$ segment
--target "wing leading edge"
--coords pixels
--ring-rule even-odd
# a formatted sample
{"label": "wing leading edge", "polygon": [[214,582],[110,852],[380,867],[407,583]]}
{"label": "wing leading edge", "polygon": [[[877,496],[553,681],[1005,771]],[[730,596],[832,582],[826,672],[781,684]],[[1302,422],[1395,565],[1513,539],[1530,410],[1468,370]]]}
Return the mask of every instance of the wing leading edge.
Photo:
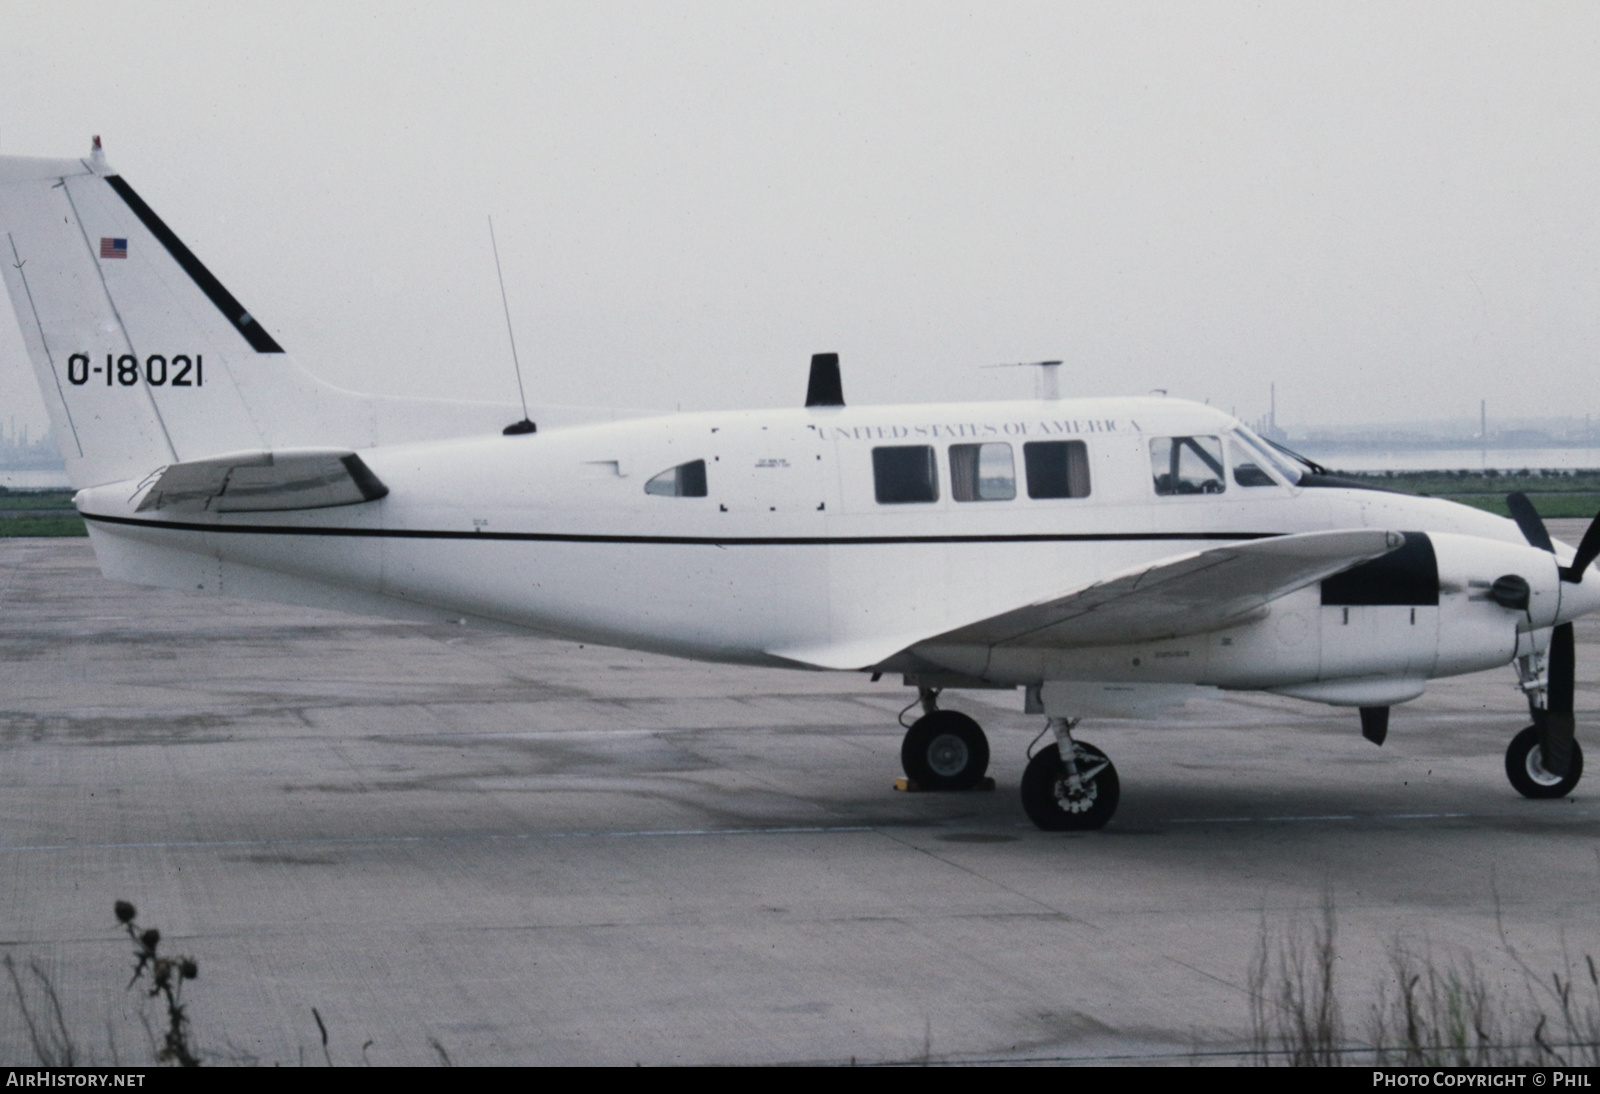
{"label": "wing leading edge", "polygon": [[355,452],[349,450],[295,449],[288,450],[244,452],[173,464],[158,471],[136,511],[163,510],[226,512],[283,511],[348,505],[381,499],[390,492]]}
{"label": "wing leading edge", "polygon": [[774,655],[823,668],[870,668],[911,647],[963,646],[1064,648],[1139,642],[1206,632],[1233,624],[1280,597],[1401,547],[1405,541],[1401,533],[1382,530],[1349,530],[1288,535],[1242,542],[1181,555],[1129,570],[1056,597],[1011,609],[945,632],[909,641],[902,635],[877,643],[857,640],[835,646],[804,650],[772,650]]}

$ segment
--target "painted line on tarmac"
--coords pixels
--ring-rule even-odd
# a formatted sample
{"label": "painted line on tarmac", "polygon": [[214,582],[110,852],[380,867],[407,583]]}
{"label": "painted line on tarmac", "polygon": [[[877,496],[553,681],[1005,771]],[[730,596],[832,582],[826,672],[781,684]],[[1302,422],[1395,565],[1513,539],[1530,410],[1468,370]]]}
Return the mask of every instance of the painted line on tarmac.
{"label": "painted line on tarmac", "polygon": [[1360,820],[1400,820],[1455,819],[1467,818],[1473,815],[1463,812],[1433,813],[1369,814],[1357,815],[1351,814],[1249,817],[1187,818],[1175,818],[1164,822],[1171,824],[1236,824],[1255,823],[1344,822]]}
{"label": "painted line on tarmac", "polygon": [[[1385,821],[1400,821],[1450,819],[1504,819],[1518,816],[1510,813],[1488,814],[1473,814],[1466,812],[1427,812],[1421,813],[1363,814],[1306,815],[1286,816],[1174,818],[1157,823],[1176,824],[1248,824],[1315,822]],[[1573,810],[1549,817],[1541,817],[1537,819],[1561,819],[1593,816],[1592,810]]]}
{"label": "painted line on tarmac", "polygon": [[875,831],[875,826],[786,826],[736,829],[679,829],[529,833],[475,833],[458,835],[282,838],[251,840],[222,840],[158,841],[115,843],[0,846],[0,854],[29,852],[228,848],[264,848],[294,846],[370,845],[463,842],[490,842],[609,838],[657,838],[703,836],[755,836],[855,833]]}

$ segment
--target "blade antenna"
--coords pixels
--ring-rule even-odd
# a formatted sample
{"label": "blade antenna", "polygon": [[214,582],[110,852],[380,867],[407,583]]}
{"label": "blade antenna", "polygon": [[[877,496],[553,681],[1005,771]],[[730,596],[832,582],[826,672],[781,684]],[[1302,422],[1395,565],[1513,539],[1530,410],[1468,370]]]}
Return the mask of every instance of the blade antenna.
{"label": "blade antenna", "polygon": [[506,427],[503,431],[503,435],[518,435],[534,433],[538,429],[529,416],[522,376],[520,370],[520,364],[515,346],[514,332],[509,311],[509,306],[493,226],[492,215],[488,215],[488,223],[506,323],[523,416],[521,420]]}

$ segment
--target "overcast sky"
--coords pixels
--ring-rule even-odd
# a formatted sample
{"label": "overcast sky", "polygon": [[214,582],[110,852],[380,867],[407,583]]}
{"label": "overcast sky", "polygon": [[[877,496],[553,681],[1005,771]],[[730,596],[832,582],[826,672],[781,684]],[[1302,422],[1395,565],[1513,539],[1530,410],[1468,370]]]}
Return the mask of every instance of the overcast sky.
{"label": "overcast sky", "polygon": [[[982,365],[1060,357],[1066,393],[1140,395],[1155,387],[1259,416],[1275,379],[1280,421],[1293,427],[1476,414],[1480,397],[1504,417],[1600,412],[1600,4],[1109,4],[657,3],[635,4],[97,4],[0,1],[0,152],[80,156],[99,132],[114,164],[300,363],[332,381],[361,389],[513,399],[515,393],[485,217],[494,214],[521,356],[535,400],[688,409],[798,404],[812,351],[840,351],[850,402],[946,401],[1030,395],[1026,372]],[[44,424],[8,308],[0,325],[0,394],[10,411]]]}

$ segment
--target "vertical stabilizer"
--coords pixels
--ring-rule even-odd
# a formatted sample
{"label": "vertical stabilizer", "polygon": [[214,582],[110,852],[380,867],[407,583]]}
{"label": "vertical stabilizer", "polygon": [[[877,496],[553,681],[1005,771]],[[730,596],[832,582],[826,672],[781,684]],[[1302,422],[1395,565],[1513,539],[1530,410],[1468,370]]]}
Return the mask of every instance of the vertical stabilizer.
{"label": "vertical stabilizer", "polygon": [[0,266],[74,486],[80,487],[142,476],[156,467],[210,452],[262,447],[265,440],[245,406],[232,376],[250,359],[264,352],[281,352],[226,291],[119,177],[109,173],[98,150],[88,162],[0,157]]}
{"label": "vertical stabilizer", "polygon": [[295,365],[266,327],[216,278],[124,178],[109,167],[97,140],[91,157],[79,161],[0,156],[0,267],[74,487],[142,478],[162,466],[223,453],[305,446],[353,448],[501,431],[510,409],[505,404],[413,399],[356,394],[324,384]]}

